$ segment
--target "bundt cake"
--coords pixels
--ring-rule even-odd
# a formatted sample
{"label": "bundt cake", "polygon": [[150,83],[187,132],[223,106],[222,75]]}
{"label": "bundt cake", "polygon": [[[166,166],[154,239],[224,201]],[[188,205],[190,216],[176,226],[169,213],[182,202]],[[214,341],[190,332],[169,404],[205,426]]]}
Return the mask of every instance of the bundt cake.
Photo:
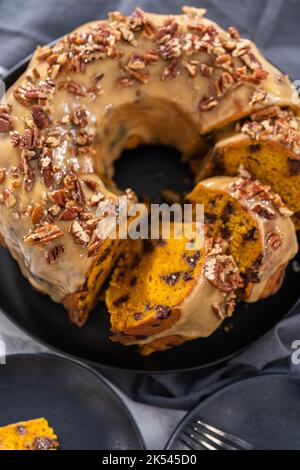
{"label": "bundt cake", "polygon": [[106,303],[109,311],[113,335],[112,339],[127,345],[138,344],[143,355],[147,355],[155,351],[162,351],[189,340],[210,335],[221,323],[226,316],[231,316],[235,307],[236,291],[244,285],[233,257],[227,254],[227,242],[221,238],[205,237],[205,242],[195,249],[190,249],[187,244],[193,240],[187,239],[183,228],[182,237],[178,230],[178,224],[174,224],[170,238],[155,240],[130,240],[126,249],[119,259],[106,293]]}
{"label": "bundt cake", "polygon": [[14,424],[10,424],[2,427],[0,427],[0,450],[55,450],[59,447],[58,438],[54,431],[49,425],[45,418],[38,418],[32,420],[19,422]]}
{"label": "bundt cake", "polygon": [[243,298],[248,302],[254,302],[277,292],[281,285],[288,261],[296,255],[298,248],[294,225],[291,219],[292,212],[284,205],[279,195],[271,192],[269,187],[264,185],[259,180],[251,180],[249,173],[241,169],[241,175],[237,177],[216,176],[200,182],[186,198],[194,204],[203,204],[208,233],[213,236],[223,237],[228,243],[228,251],[236,261],[239,271],[244,281],[244,289]]}
{"label": "bundt cake", "polygon": [[[201,157],[207,150],[213,134],[244,119],[248,120],[241,127],[246,135],[247,122],[267,109],[280,108],[290,116],[299,112],[300,104],[295,89],[288,78],[266,60],[251,41],[241,37],[234,26],[225,31],[204,16],[204,10],[185,6],[181,15],[166,16],[146,13],[138,8],[129,17],[117,12],[110,13],[107,19],[83,25],[51,46],[38,47],[26,71],[8,92],[0,110],[0,237],[20,266],[24,274],[34,287],[65,306],[72,321],[82,326],[96,301],[99,291],[127,242],[110,236],[110,231],[118,228],[117,190],[113,182],[113,163],[125,147],[133,147],[141,143],[159,143],[174,146],[193,163],[201,161]],[[297,188],[292,192],[292,182],[284,186],[291,196],[281,193],[284,199],[297,213]],[[98,230],[99,224],[105,223],[107,215],[116,216],[115,225],[111,221],[105,232]],[[297,159],[293,148],[289,172],[297,173]],[[297,132],[284,131],[283,141]],[[130,190],[125,193],[130,203],[135,197]],[[204,331],[212,331],[217,320]],[[170,299],[169,306],[173,312],[175,305]],[[178,293],[178,302],[186,296]],[[186,283],[192,289],[194,280]],[[116,326],[115,335],[122,334]],[[279,161],[279,149],[274,159]],[[266,174],[271,164],[266,162]],[[186,285],[181,278],[178,285]]]}
{"label": "bundt cake", "polygon": [[210,150],[198,175],[198,180],[215,175],[224,175],[233,176],[237,174],[238,169],[241,164],[256,178],[271,186],[272,190],[279,193],[285,203],[294,213],[293,219],[297,229],[300,229],[300,124],[299,117],[290,110],[271,105],[261,110],[252,113],[249,118],[238,124],[217,134],[215,146]]}

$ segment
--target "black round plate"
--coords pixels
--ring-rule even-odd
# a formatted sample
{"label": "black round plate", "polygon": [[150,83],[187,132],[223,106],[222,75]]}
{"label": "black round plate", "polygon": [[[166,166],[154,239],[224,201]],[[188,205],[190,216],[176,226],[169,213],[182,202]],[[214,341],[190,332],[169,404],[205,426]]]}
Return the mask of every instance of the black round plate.
{"label": "black round plate", "polygon": [[214,426],[221,430],[235,435],[252,444],[256,449],[265,450],[300,450],[300,377],[287,374],[270,374],[251,377],[234,383],[218,391],[195,407],[182,421],[177,428],[168,443],[166,449],[173,450],[186,450],[187,446],[183,443],[186,439],[182,432],[187,424],[192,423],[195,418],[201,419],[205,422]]}
{"label": "black round plate", "polygon": [[[79,328],[69,323],[66,313],[62,306],[54,303],[46,296],[41,295],[32,289],[7,251],[1,247],[0,252],[0,284],[2,288],[0,299],[0,307],[10,319],[33,336],[49,346],[68,355],[88,361],[94,365],[144,372],[161,372],[184,371],[206,367],[224,360],[242,350],[267,331],[286,315],[298,298],[300,274],[294,272],[290,264],[283,287],[277,295],[256,303],[245,305],[241,304],[233,318],[226,322],[210,337],[190,342],[178,348],[146,357],[139,356],[135,347],[126,347],[109,341],[109,318],[104,304],[100,302],[84,327]],[[181,192],[188,190],[192,182],[189,178],[189,170],[181,163],[179,154],[172,149],[155,146],[149,146],[126,153],[116,163],[116,181],[121,188],[132,185],[139,195],[146,193],[154,200],[159,200],[159,191],[163,188],[172,188]],[[11,72],[6,80],[7,86],[11,86],[24,69],[28,61],[24,61]],[[225,331],[224,326],[229,324],[229,331]]]}
{"label": "black round plate", "polygon": [[47,354],[18,354],[8,356],[6,365],[0,366],[0,399],[1,405],[0,426],[24,420],[45,417],[58,435],[61,450],[135,450],[144,448],[143,442],[136,425],[128,410],[118,396],[97,372],[82,364],[59,356]]}

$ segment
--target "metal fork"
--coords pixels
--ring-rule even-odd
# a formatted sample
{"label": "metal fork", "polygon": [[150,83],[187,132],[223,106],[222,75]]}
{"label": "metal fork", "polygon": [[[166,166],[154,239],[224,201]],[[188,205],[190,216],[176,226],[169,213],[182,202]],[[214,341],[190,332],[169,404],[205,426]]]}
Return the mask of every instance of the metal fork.
{"label": "metal fork", "polygon": [[197,418],[193,418],[185,427],[181,433],[179,439],[185,446],[192,450],[217,450],[254,450],[254,446],[238,437],[223,431],[211,425],[204,422]]}

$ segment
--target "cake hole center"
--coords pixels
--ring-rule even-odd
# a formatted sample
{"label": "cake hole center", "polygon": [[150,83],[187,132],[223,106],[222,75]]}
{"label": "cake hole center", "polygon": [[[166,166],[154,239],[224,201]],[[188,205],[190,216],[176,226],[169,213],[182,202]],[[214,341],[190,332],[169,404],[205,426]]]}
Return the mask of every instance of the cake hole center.
{"label": "cake hole center", "polygon": [[142,145],[132,150],[126,150],[122,152],[120,158],[114,162],[114,180],[119,188],[124,190],[129,187],[133,189],[137,195],[140,201],[149,201],[153,203],[171,202],[172,197],[183,195],[188,192],[193,188],[194,178],[188,163],[182,161],[181,154],[179,151],[172,147],[160,145]]}

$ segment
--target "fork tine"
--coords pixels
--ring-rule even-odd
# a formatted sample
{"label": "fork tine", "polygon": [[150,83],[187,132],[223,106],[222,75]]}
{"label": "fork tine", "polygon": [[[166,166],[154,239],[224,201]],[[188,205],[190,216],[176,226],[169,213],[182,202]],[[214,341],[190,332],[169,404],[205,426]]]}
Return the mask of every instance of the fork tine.
{"label": "fork tine", "polygon": [[[212,445],[212,443],[207,442],[203,439],[201,438],[200,440],[197,436],[197,440],[194,435],[184,430],[183,430],[182,434],[189,438],[189,442],[192,441],[192,442],[193,443],[188,445],[194,450],[200,450],[199,447],[200,446],[204,447],[207,450],[219,450],[218,448]],[[182,441],[182,436],[181,439]]]}
{"label": "fork tine", "polygon": [[212,445],[216,446],[220,449],[231,450],[237,450],[237,448],[231,445],[225,441],[215,436],[210,432],[208,432],[200,427],[198,428],[195,426],[187,425],[190,429],[190,433],[195,433],[192,435],[196,434],[195,438],[203,440],[204,439],[210,443],[210,445]]}
{"label": "fork tine", "polygon": [[195,418],[196,423],[196,427],[201,428],[201,427],[217,436],[221,437],[221,438],[226,440],[229,444],[234,445],[241,449],[248,450],[253,450],[254,446],[251,444],[236,436],[229,433],[223,431],[209,424],[208,424],[197,418]]}

